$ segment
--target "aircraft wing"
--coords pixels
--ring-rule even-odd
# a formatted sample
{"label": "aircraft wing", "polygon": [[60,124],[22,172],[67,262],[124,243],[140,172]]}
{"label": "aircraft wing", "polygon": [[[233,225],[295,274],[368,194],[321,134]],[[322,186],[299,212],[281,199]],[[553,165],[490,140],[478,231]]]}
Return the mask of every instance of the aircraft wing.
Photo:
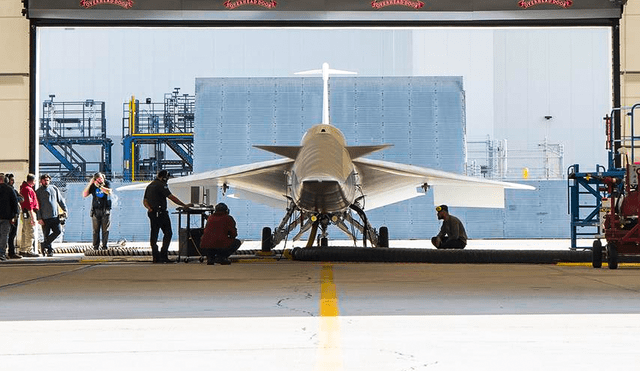
{"label": "aircraft wing", "polygon": [[353,161],[357,169],[365,198],[364,210],[369,210],[423,195],[425,190],[419,190],[425,183],[434,193],[434,205],[447,204],[447,206],[504,208],[504,189],[508,188],[513,189],[532,190],[536,188],[527,185],[489,180],[421,167],[371,159],[361,158]]}
{"label": "aircraft wing", "polygon": [[[169,185],[170,191],[184,202],[190,202],[191,187],[198,186],[208,189],[211,195],[217,195],[217,189],[221,187],[230,189],[230,196],[254,201],[271,206],[281,208],[286,208],[287,180],[286,172],[290,170],[294,160],[288,159],[279,159],[230,167],[177,178],[169,178]],[[117,190],[145,189],[148,183],[140,183],[118,188]]]}

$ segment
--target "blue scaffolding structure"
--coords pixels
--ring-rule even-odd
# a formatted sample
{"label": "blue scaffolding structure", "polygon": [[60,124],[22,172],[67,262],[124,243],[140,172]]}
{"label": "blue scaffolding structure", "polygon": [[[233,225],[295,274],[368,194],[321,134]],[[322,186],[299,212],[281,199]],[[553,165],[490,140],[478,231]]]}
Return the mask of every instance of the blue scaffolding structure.
{"label": "blue scaffolding structure", "polygon": [[163,103],[152,103],[149,97],[144,104],[133,97],[123,105],[123,179],[127,181],[139,181],[153,179],[159,170],[166,170],[174,176],[183,176],[193,173],[193,147],[195,96],[186,94],[179,95],[179,88],[175,88],[174,92],[165,94]]}
{"label": "blue scaffolding structure", "polygon": [[631,131],[632,135],[626,138],[631,151],[631,158],[627,159],[627,163],[634,160],[635,140],[640,139],[640,137],[634,135],[634,111],[640,104],[636,104],[631,107],[614,108],[604,119],[606,127],[608,158],[608,165],[606,169],[600,165],[596,165],[596,172],[580,172],[579,166],[575,164],[568,168],[569,211],[571,218],[571,249],[580,248],[589,249],[593,246],[577,247],[577,237],[584,236],[595,238],[602,238],[604,233],[601,225],[603,212],[602,207],[602,200],[610,196],[605,180],[615,179],[614,183],[618,185],[613,191],[618,194],[622,194],[623,181],[626,171],[625,167],[616,167],[616,157],[619,153],[617,149],[622,148],[623,141],[620,136],[621,124],[625,116],[629,116],[631,121]]}
{"label": "blue scaffolding structure", "polygon": [[[112,161],[111,148],[113,144],[111,139],[106,136],[105,102],[88,99],[80,102],[54,102],[55,95],[49,95],[50,99],[43,102],[42,118],[40,119],[39,142],[56,160],[55,162],[40,161],[39,166],[41,173],[47,173],[57,180],[64,181],[72,181],[85,180],[96,172],[100,171],[108,177],[112,175]],[[100,146],[100,154],[96,153],[95,148],[90,148]]]}

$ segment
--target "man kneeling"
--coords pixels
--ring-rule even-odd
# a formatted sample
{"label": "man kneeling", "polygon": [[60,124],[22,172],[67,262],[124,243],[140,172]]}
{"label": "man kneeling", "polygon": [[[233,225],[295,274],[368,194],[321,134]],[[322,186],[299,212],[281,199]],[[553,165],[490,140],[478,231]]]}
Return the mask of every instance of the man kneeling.
{"label": "man kneeling", "polygon": [[436,208],[438,220],[444,220],[439,234],[431,239],[433,245],[439,249],[464,249],[467,243],[467,237],[465,229],[461,221],[454,216],[449,214],[447,205],[441,205]]}
{"label": "man kneeling", "polygon": [[223,265],[228,265],[232,262],[227,258],[236,251],[242,243],[237,237],[236,223],[233,217],[229,215],[229,210],[226,204],[220,203],[214,207],[214,213],[209,216],[202,236],[200,246],[205,252],[207,256],[207,265],[213,265],[216,263]]}

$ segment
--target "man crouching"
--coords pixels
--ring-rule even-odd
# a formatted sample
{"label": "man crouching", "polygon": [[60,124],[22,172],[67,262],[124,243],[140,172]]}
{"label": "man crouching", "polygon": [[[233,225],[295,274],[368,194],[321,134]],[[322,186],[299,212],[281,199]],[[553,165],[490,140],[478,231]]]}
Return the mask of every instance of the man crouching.
{"label": "man crouching", "polygon": [[438,235],[432,238],[432,242],[435,247],[439,249],[465,249],[467,242],[467,237],[465,229],[462,222],[454,216],[449,214],[447,205],[441,205],[436,208],[438,220],[444,220],[440,231]]}

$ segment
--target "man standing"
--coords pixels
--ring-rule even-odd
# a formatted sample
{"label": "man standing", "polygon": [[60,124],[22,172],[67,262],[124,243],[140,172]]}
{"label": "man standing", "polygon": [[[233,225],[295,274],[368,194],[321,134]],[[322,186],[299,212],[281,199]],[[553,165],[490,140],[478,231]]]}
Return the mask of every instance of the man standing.
{"label": "man standing", "polygon": [[8,259],[20,259],[23,257],[16,252],[16,237],[18,228],[20,211],[20,204],[23,200],[23,199],[19,192],[14,188],[15,181],[14,176],[11,172],[5,175],[5,182],[14,192],[16,196],[18,203],[18,213],[16,217],[14,222],[11,223],[11,227],[8,239]]}
{"label": "man standing", "polygon": [[[174,262],[168,258],[168,249],[172,239],[172,228],[166,201],[167,198],[179,205],[185,207],[190,207],[192,204],[185,204],[170,192],[168,185],[169,174],[167,170],[161,170],[153,181],[149,184],[145,190],[143,201],[143,205],[147,209],[150,222],[150,244],[152,249],[153,259],[153,263],[169,263]],[[157,241],[160,229],[163,233],[163,241],[161,250],[158,252]]]}
{"label": "man standing", "polygon": [[[52,242],[61,234],[60,224],[61,226],[60,217],[67,217],[67,208],[64,200],[59,190],[56,186],[51,184],[51,177],[47,174],[40,176],[40,186],[36,191],[39,207],[37,214],[39,224],[42,225],[44,241],[42,245],[43,253],[49,257],[53,256]],[[60,215],[58,208],[63,211]]]}
{"label": "man standing", "polygon": [[24,200],[22,201],[21,206],[22,210],[21,217],[22,230],[21,235],[20,254],[24,257],[38,257],[39,255],[33,251],[38,251],[38,249],[33,249],[34,241],[37,247],[36,235],[37,237],[37,217],[36,213],[39,208],[37,197],[34,189],[35,185],[35,174],[28,174],[26,179],[20,187],[20,193]]}
{"label": "man standing", "polygon": [[0,172],[0,261],[6,261],[7,259],[6,253],[8,240],[11,228],[11,224],[16,222],[18,214],[18,201],[16,196],[14,190],[5,183],[5,174]]}
{"label": "man standing", "polygon": [[92,219],[93,235],[93,246],[94,250],[99,250],[101,241],[100,236],[100,232],[102,232],[102,249],[107,249],[110,225],[111,201],[110,197],[112,190],[110,187],[110,182],[106,180],[103,174],[98,171],[91,179],[83,191],[83,197],[87,197],[92,194],[92,204],[90,214]]}
{"label": "man standing", "polygon": [[236,223],[233,217],[229,215],[229,210],[226,204],[220,203],[215,206],[214,211],[209,217],[202,236],[200,245],[201,249],[205,250],[207,255],[207,265],[213,265],[216,263],[223,265],[229,265],[231,263],[228,257],[239,248],[242,243],[237,237],[237,232]]}
{"label": "man standing", "polygon": [[462,249],[466,248],[467,238],[466,232],[462,223],[457,217],[449,214],[447,205],[441,205],[436,208],[438,220],[444,220],[441,228],[439,234],[431,239],[434,246],[439,249]]}

